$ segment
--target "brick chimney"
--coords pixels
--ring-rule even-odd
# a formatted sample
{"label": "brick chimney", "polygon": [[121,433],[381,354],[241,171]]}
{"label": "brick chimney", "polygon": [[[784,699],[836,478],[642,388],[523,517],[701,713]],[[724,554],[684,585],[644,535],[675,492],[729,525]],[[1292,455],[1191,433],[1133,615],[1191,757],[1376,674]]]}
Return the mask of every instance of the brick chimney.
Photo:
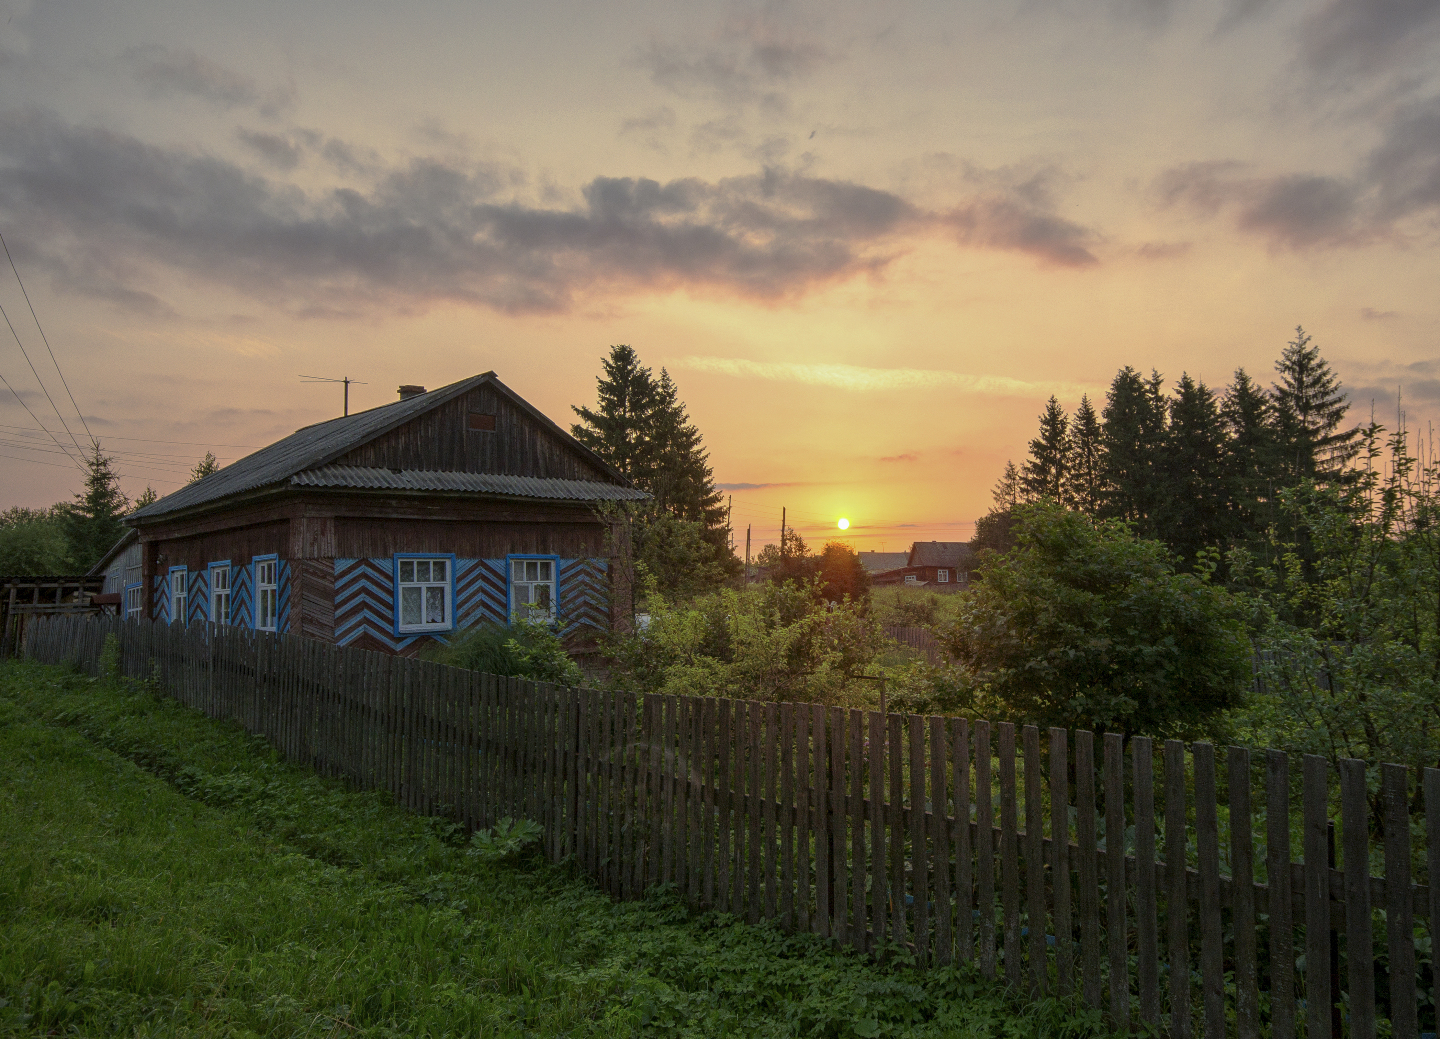
{"label": "brick chimney", "polygon": [[424,386],[416,385],[402,385],[398,387],[399,399],[403,401],[418,395],[424,394],[426,390]]}

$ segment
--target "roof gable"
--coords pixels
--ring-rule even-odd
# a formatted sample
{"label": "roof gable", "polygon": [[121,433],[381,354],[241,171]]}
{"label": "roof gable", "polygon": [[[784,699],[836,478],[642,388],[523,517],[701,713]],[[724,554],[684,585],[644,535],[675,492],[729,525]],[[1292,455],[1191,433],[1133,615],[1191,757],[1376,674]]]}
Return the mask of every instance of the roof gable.
{"label": "roof gable", "polygon": [[973,551],[967,542],[932,542],[914,542],[909,555],[908,565],[912,567],[962,567],[969,564],[973,557]]}
{"label": "roof gable", "polygon": [[[453,417],[457,409],[446,407],[483,387],[493,401],[503,405],[524,425],[532,442],[544,441],[552,459],[571,459],[568,466],[557,460],[552,465],[558,472],[506,473],[510,475],[559,476],[628,486],[626,479],[504,384],[491,371],[450,385],[359,413],[308,426],[130,514],[127,521],[141,521],[217,502],[227,497],[286,483],[295,474],[346,459],[351,464],[440,469],[451,468],[442,464],[426,465],[423,443],[415,440],[431,432],[424,421],[429,414],[443,411]],[[405,441],[406,435],[419,446],[411,452],[419,466],[360,460],[367,445],[375,444],[378,455],[401,450],[394,443]],[[491,434],[481,433],[467,436],[484,437]],[[391,436],[408,426],[398,437]]]}

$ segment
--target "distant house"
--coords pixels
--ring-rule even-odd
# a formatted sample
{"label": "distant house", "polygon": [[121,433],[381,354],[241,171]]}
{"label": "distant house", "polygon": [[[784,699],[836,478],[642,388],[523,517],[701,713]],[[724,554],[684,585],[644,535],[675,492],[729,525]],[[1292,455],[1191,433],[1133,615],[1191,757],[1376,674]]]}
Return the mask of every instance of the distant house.
{"label": "distant house", "polygon": [[[862,563],[870,574],[872,586],[901,585],[923,586],[938,591],[952,591],[967,587],[976,556],[967,542],[914,542],[908,553],[860,553]],[[882,570],[885,561],[895,561],[899,564]],[[872,557],[874,570],[871,563],[865,562],[867,556]]]}
{"label": "distant house", "polygon": [[491,371],[428,393],[421,387],[400,387],[400,400],[371,410],[307,427],[129,515],[135,538],[119,543],[102,565],[108,581],[124,593],[126,614],[174,622],[204,621],[275,631],[407,655],[476,623],[520,616],[552,622],[569,639],[610,627],[610,569],[606,527],[596,503],[643,499],[646,495],[503,383]]}

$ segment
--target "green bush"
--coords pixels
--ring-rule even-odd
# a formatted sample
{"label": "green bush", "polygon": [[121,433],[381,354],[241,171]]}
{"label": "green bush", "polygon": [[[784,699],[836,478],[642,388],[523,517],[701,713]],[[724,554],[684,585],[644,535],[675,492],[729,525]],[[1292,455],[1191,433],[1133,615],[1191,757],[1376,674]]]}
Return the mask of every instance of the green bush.
{"label": "green bush", "polygon": [[446,645],[430,654],[433,659],[447,665],[509,677],[515,677],[569,686],[579,685],[583,677],[579,668],[570,658],[557,634],[546,623],[517,620],[509,625],[486,623],[465,630]]}

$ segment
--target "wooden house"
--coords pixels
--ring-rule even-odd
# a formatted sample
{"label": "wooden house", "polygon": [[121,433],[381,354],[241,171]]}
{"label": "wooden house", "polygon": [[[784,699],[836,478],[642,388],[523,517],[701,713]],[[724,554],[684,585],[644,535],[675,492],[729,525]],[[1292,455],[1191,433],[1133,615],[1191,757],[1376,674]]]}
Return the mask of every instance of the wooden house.
{"label": "wooden house", "polygon": [[[957,591],[968,586],[971,571],[975,564],[975,553],[967,542],[932,542],[914,542],[907,553],[868,553],[874,560],[866,563],[873,585],[880,586],[901,584],[926,587],[938,591]],[[861,553],[863,563],[867,554]]]}
{"label": "wooden house", "polygon": [[208,621],[276,631],[407,655],[476,623],[520,616],[552,622],[572,642],[611,625],[608,529],[597,505],[645,498],[626,479],[489,372],[428,393],[421,387],[401,387],[400,399],[382,407],[307,427],[131,514],[148,617],[176,622]]}

